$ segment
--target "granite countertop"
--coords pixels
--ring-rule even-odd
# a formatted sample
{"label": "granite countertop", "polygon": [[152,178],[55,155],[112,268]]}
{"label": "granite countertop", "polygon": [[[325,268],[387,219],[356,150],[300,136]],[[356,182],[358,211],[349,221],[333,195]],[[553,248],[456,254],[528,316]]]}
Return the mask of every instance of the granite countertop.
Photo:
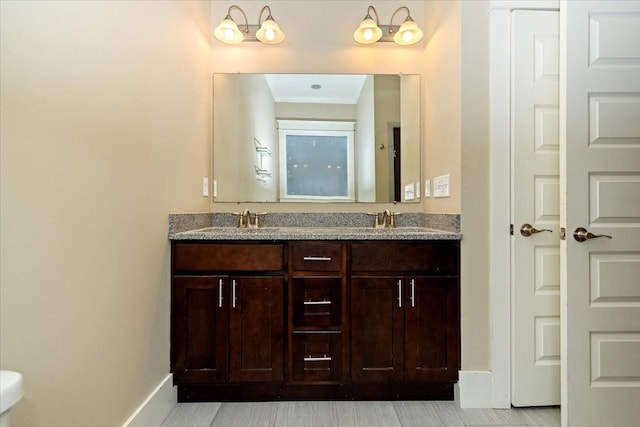
{"label": "granite countertop", "polygon": [[229,214],[210,214],[174,214],[169,216],[169,240],[199,240],[203,241],[230,240],[460,240],[462,236],[459,231],[459,215],[443,218],[428,214],[406,215],[403,222],[394,228],[373,228],[370,224],[370,218],[363,214],[358,215],[344,214],[306,214],[289,214],[285,217],[272,215],[270,222],[259,228],[237,228]]}
{"label": "granite countertop", "polygon": [[219,227],[209,227],[200,229],[175,233],[168,236],[172,240],[460,240],[460,234],[421,227],[375,228],[357,227],[273,227],[251,228]]}

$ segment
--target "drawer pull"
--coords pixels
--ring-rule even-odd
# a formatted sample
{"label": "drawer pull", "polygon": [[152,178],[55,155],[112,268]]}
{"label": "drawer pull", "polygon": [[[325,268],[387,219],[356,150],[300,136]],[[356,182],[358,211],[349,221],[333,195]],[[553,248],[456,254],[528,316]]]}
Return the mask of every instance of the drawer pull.
{"label": "drawer pull", "polygon": [[330,361],[332,360],[331,356],[324,355],[320,357],[309,356],[304,358],[303,360],[306,362],[313,362],[326,361]]}
{"label": "drawer pull", "polygon": [[398,298],[397,296],[398,303],[398,307],[401,308],[402,308],[402,280],[398,280],[397,282],[398,292]]}
{"label": "drawer pull", "polygon": [[329,300],[325,300],[323,301],[304,301],[303,304],[306,305],[331,305],[332,302]]}
{"label": "drawer pull", "polygon": [[305,261],[331,261],[332,259],[331,257],[315,256],[304,256],[303,259]]}

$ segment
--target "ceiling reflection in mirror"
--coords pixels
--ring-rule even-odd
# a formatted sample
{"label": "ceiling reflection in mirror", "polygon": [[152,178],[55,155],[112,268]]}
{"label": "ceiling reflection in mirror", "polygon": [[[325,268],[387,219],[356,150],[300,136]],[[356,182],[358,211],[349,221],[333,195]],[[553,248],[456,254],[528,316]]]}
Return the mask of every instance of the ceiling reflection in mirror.
{"label": "ceiling reflection in mirror", "polygon": [[289,74],[213,74],[213,158],[214,202],[416,202],[420,196],[421,146],[420,79],[419,75]]}

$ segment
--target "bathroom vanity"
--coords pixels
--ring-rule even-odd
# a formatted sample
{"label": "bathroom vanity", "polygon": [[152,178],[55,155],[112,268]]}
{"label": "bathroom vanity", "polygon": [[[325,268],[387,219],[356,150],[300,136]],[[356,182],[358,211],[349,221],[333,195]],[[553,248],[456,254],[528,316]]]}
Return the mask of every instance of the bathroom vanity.
{"label": "bathroom vanity", "polygon": [[211,228],[170,234],[172,251],[171,336],[171,369],[180,401],[196,401],[330,399],[388,400],[399,399],[452,399],[460,365],[459,260],[460,256],[459,234],[417,227],[389,230],[354,228],[284,228],[244,230],[227,227]]}

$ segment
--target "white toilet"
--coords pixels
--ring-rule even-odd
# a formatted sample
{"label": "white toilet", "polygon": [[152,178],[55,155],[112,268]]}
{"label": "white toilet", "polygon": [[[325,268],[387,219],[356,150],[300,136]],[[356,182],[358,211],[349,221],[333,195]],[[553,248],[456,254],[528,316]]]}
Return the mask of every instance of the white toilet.
{"label": "white toilet", "polygon": [[24,396],[23,385],[23,379],[21,374],[17,372],[0,370],[0,427],[9,427],[9,415],[10,409]]}

